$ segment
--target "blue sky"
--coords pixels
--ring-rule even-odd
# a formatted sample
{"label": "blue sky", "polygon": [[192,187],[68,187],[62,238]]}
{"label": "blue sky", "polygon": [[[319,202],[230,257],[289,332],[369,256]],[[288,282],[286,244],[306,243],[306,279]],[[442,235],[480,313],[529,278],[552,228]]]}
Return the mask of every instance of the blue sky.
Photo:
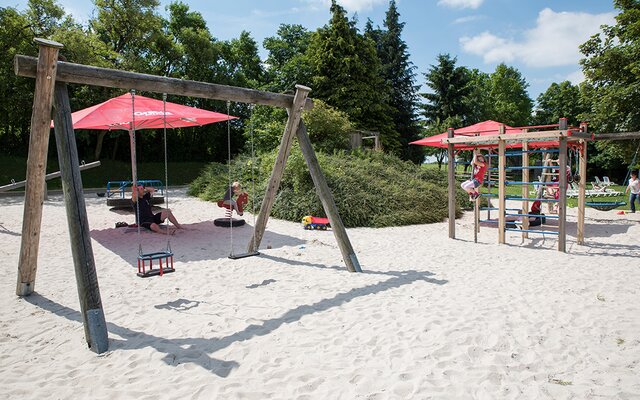
{"label": "blue sky", "polygon": [[[552,83],[567,80],[577,83],[583,79],[580,71],[578,46],[599,30],[601,24],[614,24],[615,9],[611,0],[396,0],[401,19],[405,24],[403,36],[408,46],[412,61],[417,68],[419,85],[424,83],[423,75],[435,61],[438,54],[448,53],[458,58],[458,64],[491,73],[501,61],[518,68],[530,86],[529,92],[533,100]],[[298,23],[312,31],[328,22],[330,0],[276,0],[250,1],[182,0],[194,11],[201,12],[212,34],[216,37],[224,40],[238,37],[242,30],[248,30],[260,45],[265,37],[273,36],[281,23]],[[351,16],[357,15],[361,30],[369,17],[377,25],[382,25],[389,0],[339,0]],[[88,21],[93,9],[93,2],[86,0],[57,0],[63,7],[79,21]],[[26,0],[0,0],[0,7],[13,6],[21,10],[25,8]],[[161,0],[162,13],[170,0]]]}

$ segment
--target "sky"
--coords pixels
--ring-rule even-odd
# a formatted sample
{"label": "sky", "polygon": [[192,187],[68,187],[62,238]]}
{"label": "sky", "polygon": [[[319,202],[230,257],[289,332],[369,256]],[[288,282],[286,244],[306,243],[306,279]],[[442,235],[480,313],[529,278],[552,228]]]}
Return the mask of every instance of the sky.
{"label": "sky", "polygon": [[[518,69],[529,85],[528,92],[534,100],[554,82],[568,80],[576,84],[584,79],[579,63],[581,56],[578,47],[592,35],[599,32],[602,24],[614,25],[616,12],[612,0],[396,0],[401,22],[405,22],[403,38],[408,47],[411,62],[417,67],[417,84],[424,85],[424,75],[436,61],[437,55],[447,53],[457,58],[459,65],[491,73],[499,63],[503,62]],[[264,38],[275,35],[280,24],[301,24],[311,31],[325,25],[329,19],[330,0],[241,0],[229,1],[207,0],[182,0],[190,9],[201,13],[214,37],[224,40],[237,38],[243,30],[249,31],[260,46],[262,59],[267,55],[261,45]],[[361,31],[369,18],[374,25],[382,27],[389,0],[338,0],[351,17],[356,17]],[[92,15],[94,7],[91,0],[57,0],[60,5],[79,22],[86,22]],[[27,0],[0,0],[0,7],[15,7],[20,10],[26,9]],[[165,6],[173,0],[161,0],[160,12],[165,14]]]}

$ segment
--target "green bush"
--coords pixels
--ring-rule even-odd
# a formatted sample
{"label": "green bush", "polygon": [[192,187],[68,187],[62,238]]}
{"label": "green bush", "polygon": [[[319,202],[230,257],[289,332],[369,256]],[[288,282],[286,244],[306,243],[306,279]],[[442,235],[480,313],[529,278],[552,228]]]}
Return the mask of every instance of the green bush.
{"label": "green bush", "polygon": [[[349,154],[338,152],[333,154],[317,153],[318,159],[346,227],[379,227],[440,222],[448,217],[446,174],[438,170],[426,169],[379,152],[359,151]],[[304,159],[298,148],[294,146],[286,166],[282,181],[271,215],[277,218],[299,222],[304,215],[325,216],[323,209]],[[240,180],[256,206],[261,204],[276,155],[275,151],[258,156],[252,169],[251,158],[247,156],[239,156],[232,162],[231,181]],[[229,181],[228,166],[213,163],[209,165],[191,185],[189,193],[210,201],[221,200]],[[456,215],[460,216],[460,208],[469,204],[467,195],[458,189]],[[255,178],[252,186],[251,179],[252,171]]]}

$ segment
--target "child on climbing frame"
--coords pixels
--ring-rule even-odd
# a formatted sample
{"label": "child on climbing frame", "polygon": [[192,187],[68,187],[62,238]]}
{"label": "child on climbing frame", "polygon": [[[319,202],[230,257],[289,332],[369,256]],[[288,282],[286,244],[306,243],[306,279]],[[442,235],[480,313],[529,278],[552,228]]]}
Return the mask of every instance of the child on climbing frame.
{"label": "child on climbing frame", "polygon": [[484,177],[487,169],[487,165],[485,162],[484,156],[479,152],[474,151],[474,155],[471,164],[473,169],[472,178],[462,183],[461,186],[470,196],[470,200],[474,200],[478,198],[480,194],[477,189],[483,184]]}

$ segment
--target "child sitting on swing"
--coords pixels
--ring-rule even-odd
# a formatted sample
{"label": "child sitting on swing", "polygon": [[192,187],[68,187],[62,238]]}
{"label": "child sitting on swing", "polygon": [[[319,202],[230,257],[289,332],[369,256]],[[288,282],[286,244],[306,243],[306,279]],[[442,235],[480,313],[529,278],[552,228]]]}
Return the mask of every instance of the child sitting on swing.
{"label": "child sitting on swing", "polygon": [[482,185],[487,168],[484,157],[481,153],[474,150],[474,155],[471,164],[473,169],[472,178],[462,183],[461,186],[470,196],[470,200],[474,200],[478,198],[480,194],[477,189],[479,187]]}
{"label": "child sitting on swing", "polygon": [[243,209],[239,207],[234,197],[240,196],[242,193],[242,188],[239,182],[235,181],[237,182],[233,182],[231,186],[229,186],[223,198],[223,204],[230,205],[236,212],[239,216],[243,216]]}

